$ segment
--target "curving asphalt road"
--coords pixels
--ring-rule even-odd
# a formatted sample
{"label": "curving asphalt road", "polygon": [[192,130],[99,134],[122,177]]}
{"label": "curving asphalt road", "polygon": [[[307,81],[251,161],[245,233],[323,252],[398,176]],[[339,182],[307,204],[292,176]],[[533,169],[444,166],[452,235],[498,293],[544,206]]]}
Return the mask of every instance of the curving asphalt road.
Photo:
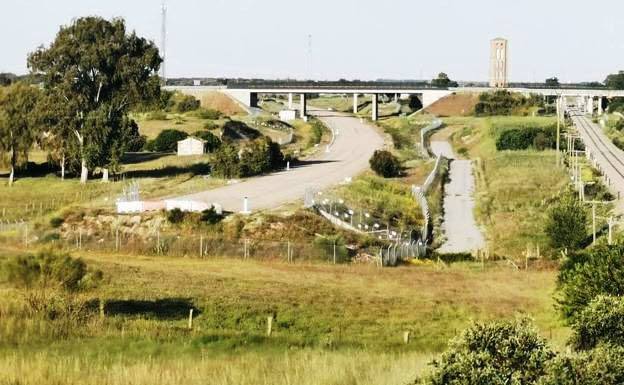
{"label": "curving asphalt road", "polygon": [[234,184],[188,195],[167,199],[178,201],[198,201],[208,204],[219,203],[225,211],[242,212],[244,197],[248,197],[250,211],[276,208],[286,203],[302,199],[307,188],[311,187],[322,189],[338,184],[348,177],[353,177],[369,167],[368,162],[374,151],[383,146],[383,140],[374,127],[350,115],[336,112],[309,109],[309,113],[319,118],[335,133],[334,142],[327,153],[324,148],[314,157],[291,169],[253,178]]}

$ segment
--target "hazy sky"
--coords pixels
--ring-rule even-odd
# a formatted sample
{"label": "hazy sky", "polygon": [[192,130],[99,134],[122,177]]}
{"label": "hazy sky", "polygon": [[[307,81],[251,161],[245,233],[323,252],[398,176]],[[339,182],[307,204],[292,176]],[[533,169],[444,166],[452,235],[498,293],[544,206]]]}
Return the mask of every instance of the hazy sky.
{"label": "hazy sky", "polygon": [[[383,0],[168,0],[167,68],[168,76],[203,77],[283,77],[326,79],[430,78],[439,71],[445,71],[454,79],[487,81],[489,40],[500,35],[510,40],[510,77],[512,81],[543,81],[546,77],[557,76],[563,81],[603,80],[606,74],[624,68],[624,1],[620,0]],[[125,18],[129,28],[160,44],[161,0],[2,0],[2,20],[0,24],[0,72],[26,73],[26,54],[41,44],[47,45],[52,41],[60,25],[69,23],[75,17],[90,15]],[[309,61],[308,35],[312,36],[311,57]]]}

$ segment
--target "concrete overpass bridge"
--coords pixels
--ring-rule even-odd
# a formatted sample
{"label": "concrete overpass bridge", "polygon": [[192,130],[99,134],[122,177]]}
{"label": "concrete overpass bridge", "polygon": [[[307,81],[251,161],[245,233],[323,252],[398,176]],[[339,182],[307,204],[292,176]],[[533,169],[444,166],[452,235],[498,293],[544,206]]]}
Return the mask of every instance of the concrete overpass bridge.
{"label": "concrete overpass bridge", "polygon": [[[497,88],[481,87],[460,87],[446,88],[434,87],[424,82],[389,82],[329,81],[325,82],[307,81],[264,81],[252,82],[231,82],[226,86],[168,86],[164,89],[179,91],[199,98],[208,92],[219,91],[229,95],[247,109],[258,107],[259,94],[287,95],[289,108],[293,110],[295,97],[299,99],[298,107],[302,116],[307,116],[307,94],[353,94],[353,112],[358,113],[359,97],[370,98],[372,107],[371,112],[371,120],[378,120],[378,105],[379,95],[393,95],[397,98],[402,97],[417,96],[424,109],[438,100],[456,92],[487,92],[501,90]],[[602,114],[604,98],[624,97],[624,90],[611,90],[604,88],[568,88],[564,86],[559,88],[521,87],[510,87],[505,90],[526,95],[535,94],[547,97],[556,97],[558,103],[577,106],[584,112],[589,113],[595,111]]]}

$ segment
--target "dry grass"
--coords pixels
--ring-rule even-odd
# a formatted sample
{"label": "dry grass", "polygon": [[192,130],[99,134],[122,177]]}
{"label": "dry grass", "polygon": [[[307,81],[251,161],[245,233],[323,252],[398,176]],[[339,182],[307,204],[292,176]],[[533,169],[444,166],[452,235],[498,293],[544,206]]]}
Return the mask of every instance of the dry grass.
{"label": "dry grass", "polygon": [[473,114],[475,107],[478,102],[479,97],[479,93],[456,93],[448,96],[437,101],[430,106],[426,108],[427,112],[440,117],[459,116],[469,116]]}
{"label": "dry grass", "polygon": [[221,92],[213,91],[214,92],[209,92],[201,96],[200,100],[202,108],[208,108],[217,110],[228,116],[232,116],[245,113],[241,107],[231,98],[227,95]]}
{"label": "dry grass", "polygon": [[[90,255],[84,256],[89,266],[104,271],[105,283],[85,297],[130,301],[180,298],[192,302],[199,310],[192,332],[185,330],[186,315],[171,319],[148,314],[94,316],[88,323],[71,326],[67,337],[51,340],[40,332],[50,327],[42,324],[37,328],[24,328],[6,304],[21,298],[18,291],[1,286],[0,308],[4,321],[0,331],[0,371],[10,375],[3,379],[9,383],[36,384],[76,383],[143,384],[159,383],[270,384],[405,384],[422,371],[430,358],[445,347],[448,340],[474,319],[512,318],[519,312],[533,316],[542,333],[560,347],[567,334],[552,310],[555,272],[550,270],[519,272],[504,266],[490,265],[483,271],[477,264],[460,264],[447,267],[428,265],[386,269],[357,265],[293,264],[222,259],[153,258],[121,255]],[[267,314],[276,315],[274,335],[270,338],[263,337]],[[9,343],[28,329],[28,339],[17,346]],[[401,342],[404,330],[411,330],[413,338],[409,346]]]}

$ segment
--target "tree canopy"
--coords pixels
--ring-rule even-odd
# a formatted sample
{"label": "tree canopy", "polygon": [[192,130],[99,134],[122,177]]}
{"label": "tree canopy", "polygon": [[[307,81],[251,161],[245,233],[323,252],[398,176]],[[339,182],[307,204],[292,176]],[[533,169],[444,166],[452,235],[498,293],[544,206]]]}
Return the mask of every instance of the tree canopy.
{"label": "tree canopy", "polygon": [[157,73],[162,60],[154,43],[138,36],[134,32],[128,33],[123,19],[106,20],[99,17],[87,17],[77,19],[67,26],[62,27],[50,47],[41,47],[27,57],[30,70],[42,77],[45,91],[54,102],[65,104],[64,111],[59,111],[64,121],[71,129],[81,163],[81,181],[86,182],[88,169],[98,167],[106,168],[115,167],[124,149],[125,131],[131,128],[126,119],[129,109],[135,105],[147,104],[159,98],[160,88]]}
{"label": "tree canopy", "polygon": [[450,87],[457,87],[458,85],[457,81],[452,81],[448,76],[446,73],[442,72],[440,73],[439,73],[437,78],[436,78],[431,81],[431,85],[435,87],[439,87],[443,88]]}
{"label": "tree canopy", "polygon": [[624,71],[619,71],[618,73],[614,74],[609,74],[604,82],[607,88],[612,89],[620,90],[624,89]]}

